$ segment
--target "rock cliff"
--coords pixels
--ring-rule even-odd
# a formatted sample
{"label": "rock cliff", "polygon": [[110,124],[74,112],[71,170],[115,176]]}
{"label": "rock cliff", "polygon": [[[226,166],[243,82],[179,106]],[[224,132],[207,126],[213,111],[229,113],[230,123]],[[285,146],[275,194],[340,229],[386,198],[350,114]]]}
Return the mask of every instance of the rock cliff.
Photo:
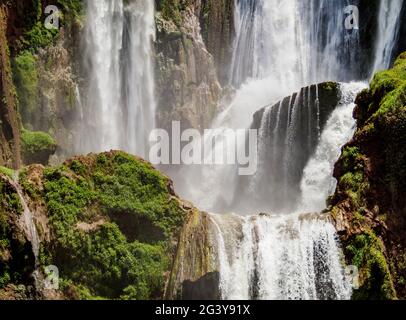
{"label": "rock cliff", "polygon": [[330,201],[332,213],[343,244],[348,263],[355,265],[359,268],[361,277],[360,289],[355,291],[354,298],[365,299],[382,299],[405,298],[406,260],[406,204],[404,196],[406,189],[406,173],[405,169],[406,157],[405,141],[406,137],[406,55],[402,54],[395,63],[392,70],[377,73],[371,83],[369,89],[362,92],[358,97],[354,115],[357,120],[357,129],[353,138],[343,149],[342,156],[336,165],[334,175],[339,182],[337,190]]}
{"label": "rock cliff", "polygon": [[[221,97],[222,88],[219,82],[213,57],[208,51],[202,36],[199,16],[192,5],[183,5],[177,8],[163,1],[156,16],[157,33],[156,52],[156,66],[158,109],[158,126],[169,129],[171,121],[181,121],[184,128],[196,128],[200,129],[207,128],[216,114]],[[168,10],[177,10],[169,15]]]}
{"label": "rock cliff", "polygon": [[3,165],[16,168],[20,167],[21,157],[21,148],[20,133],[21,125],[17,107],[17,99],[12,77],[12,73],[10,59],[10,54],[7,37],[7,22],[8,12],[6,6],[0,4],[0,165]]}

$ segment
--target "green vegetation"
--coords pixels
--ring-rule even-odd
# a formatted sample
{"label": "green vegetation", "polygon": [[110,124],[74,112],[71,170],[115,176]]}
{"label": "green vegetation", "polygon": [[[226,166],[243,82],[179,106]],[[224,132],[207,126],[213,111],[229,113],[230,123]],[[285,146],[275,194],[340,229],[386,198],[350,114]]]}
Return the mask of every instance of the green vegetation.
{"label": "green vegetation", "polygon": [[21,137],[22,143],[22,148],[24,153],[31,156],[45,151],[45,152],[49,151],[54,152],[56,148],[56,143],[54,139],[48,134],[44,132],[33,132],[23,129]]}
{"label": "green vegetation", "polygon": [[24,48],[34,51],[38,50],[40,48],[46,47],[52,44],[59,32],[58,30],[54,29],[49,29],[45,28],[43,21],[38,21],[32,28],[31,30],[27,31],[24,37],[23,44]]}
{"label": "green vegetation", "polygon": [[393,68],[387,71],[383,71],[376,74],[371,84],[371,91],[372,95],[377,95],[382,97],[379,106],[379,108],[375,116],[385,115],[388,112],[395,112],[404,110],[406,103],[406,53],[403,53],[396,61]]}
{"label": "green vegetation", "polygon": [[[26,272],[27,266],[27,257],[24,251],[24,246],[25,242],[24,238],[19,237],[14,224],[19,215],[22,211],[20,200],[18,195],[0,175],[0,290],[11,282],[18,283],[22,278]],[[3,172],[4,168],[0,168],[0,172]],[[11,217],[17,217],[14,219]]]}
{"label": "green vegetation", "polygon": [[396,293],[392,282],[389,268],[384,253],[384,246],[381,240],[377,237],[373,231],[368,231],[354,237],[346,248],[352,258],[352,264],[356,266],[360,269],[364,279],[361,279],[361,287],[353,293],[353,298],[357,300],[367,300],[388,299],[392,299],[396,298]]}
{"label": "green vegetation", "polygon": [[339,180],[339,186],[340,190],[345,190],[345,192],[355,207],[360,207],[365,205],[365,193],[369,188],[368,181],[364,177],[363,171],[358,171],[354,172],[348,172],[342,176]]}
{"label": "green vegetation", "polygon": [[329,81],[331,82],[326,82],[321,84],[323,90],[330,91],[334,91],[338,90],[338,83],[334,82],[333,82]]}
{"label": "green vegetation", "polygon": [[32,120],[38,106],[38,74],[36,65],[37,59],[30,51],[24,51],[17,56],[13,61],[14,77],[14,81],[17,91],[20,110],[24,123],[30,122]]}
{"label": "green vegetation", "polygon": [[182,23],[181,10],[186,6],[182,3],[186,1],[178,0],[159,0],[157,3],[157,8],[159,12],[160,10],[164,19],[173,21],[178,26]]}
{"label": "green vegetation", "polygon": [[27,50],[35,52],[40,48],[48,46],[52,44],[59,32],[58,30],[50,30],[45,28],[44,21],[45,17],[42,11],[42,1],[38,0],[32,0],[32,5],[34,9],[31,13],[31,16],[26,20],[29,22],[28,27],[23,36],[21,40],[20,47],[21,50]]}
{"label": "green vegetation", "polygon": [[371,84],[371,89],[370,94],[376,97],[380,98],[378,105],[375,101],[370,104],[370,108],[376,111],[371,118],[369,122],[374,122],[375,127],[379,129],[383,147],[382,151],[385,156],[385,166],[386,170],[384,179],[391,191],[396,197],[406,190],[406,146],[404,142],[406,141],[406,53],[403,53],[397,60],[392,69],[376,74]]}
{"label": "green vegetation", "polygon": [[82,0],[58,0],[57,3],[61,6],[60,8],[64,14],[64,16],[69,16],[69,15],[77,19],[81,19],[84,13],[84,1]]}
{"label": "green vegetation", "polygon": [[14,174],[15,171],[12,169],[6,167],[0,166],[0,173],[2,173],[6,175],[11,178],[13,178]]}
{"label": "green vegetation", "polygon": [[370,88],[360,93],[357,99],[357,106],[355,113],[358,123],[357,130],[353,139],[344,149],[336,168],[336,176],[339,182],[338,189],[331,202],[333,215],[345,211],[349,221],[348,235],[344,237],[345,251],[349,263],[357,265],[360,270],[361,288],[354,292],[354,299],[390,299],[405,296],[404,283],[406,272],[406,266],[395,252],[400,253],[405,251],[401,245],[397,246],[398,241],[403,235],[406,181],[406,52],[397,59],[393,69],[377,73],[371,83]]}
{"label": "green vegetation", "polygon": [[341,158],[343,162],[345,172],[346,171],[354,170],[359,170],[363,169],[362,158],[362,156],[358,147],[351,147],[347,146],[343,151]]}
{"label": "green vegetation", "polygon": [[53,241],[41,247],[40,259],[43,265],[54,264],[59,267],[63,281],[63,289],[67,295],[72,295],[76,298],[94,299],[98,298],[129,299],[157,299],[162,297],[165,280],[164,274],[169,270],[173,252],[172,241],[176,238],[185,218],[185,214],[176,198],[171,195],[168,188],[169,179],[159,173],[150,164],[122,152],[114,152],[77,158],[59,167],[45,169],[43,181],[44,190],[31,190],[36,188],[28,181],[26,173],[22,172],[20,179],[24,188],[31,188],[29,194],[40,194],[47,208],[49,221],[53,236]]}
{"label": "green vegetation", "polygon": [[[53,44],[59,35],[59,30],[55,29],[46,29],[44,23],[46,15],[43,11],[42,1],[38,0],[32,0],[32,4],[34,9],[29,17],[27,17],[28,24],[19,45],[19,50],[28,50],[34,53],[40,48],[44,48]],[[68,27],[73,23],[80,21],[84,12],[84,0],[57,0],[55,4],[58,7],[60,15],[60,25],[68,25]]]}

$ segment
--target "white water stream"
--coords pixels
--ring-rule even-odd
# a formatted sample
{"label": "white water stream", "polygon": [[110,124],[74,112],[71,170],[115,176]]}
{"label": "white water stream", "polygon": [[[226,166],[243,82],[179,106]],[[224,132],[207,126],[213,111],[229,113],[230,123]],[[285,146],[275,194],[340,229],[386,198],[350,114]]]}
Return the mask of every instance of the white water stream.
{"label": "white water stream", "polygon": [[77,141],[77,152],[81,153],[107,151],[111,149],[119,149],[145,157],[148,153],[148,138],[151,131],[155,126],[155,112],[156,108],[154,94],[153,43],[155,36],[154,1],[122,0],[87,0],[87,16],[84,41],[85,52],[84,63],[89,75],[88,88],[85,99],[81,99],[83,106],[83,115]]}

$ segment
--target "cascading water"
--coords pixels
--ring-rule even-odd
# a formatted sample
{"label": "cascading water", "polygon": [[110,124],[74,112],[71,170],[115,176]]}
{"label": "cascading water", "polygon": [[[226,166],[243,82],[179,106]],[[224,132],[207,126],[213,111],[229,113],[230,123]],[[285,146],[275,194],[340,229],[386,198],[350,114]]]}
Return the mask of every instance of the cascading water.
{"label": "cascading water", "polygon": [[356,96],[362,89],[366,87],[366,83],[350,83],[341,85],[342,96],[339,106],[335,109],[327,122],[326,127],[322,134],[316,151],[307,164],[303,171],[303,176],[300,184],[301,192],[301,199],[299,207],[302,212],[321,211],[325,209],[325,201],[329,195],[333,194],[336,186],[336,181],[332,176],[334,165],[340,155],[340,147],[350,140],[353,134],[355,127],[355,122],[353,118],[353,112],[355,105],[354,101]]}
{"label": "cascading water", "polygon": [[147,155],[148,143],[148,137],[155,124],[154,78],[152,56],[152,42],[155,36],[154,7],[154,1],[140,1],[106,0],[94,1],[88,0],[87,5],[87,18],[85,32],[85,66],[89,73],[86,99],[82,99],[85,108],[78,136],[77,151],[83,153],[91,151],[104,151],[112,149],[121,149],[142,156]]}
{"label": "cascading water", "polygon": [[87,67],[89,71],[89,82],[88,93],[86,97],[85,119],[82,131],[87,131],[79,133],[80,141],[79,148],[81,152],[97,151],[116,148],[118,147],[121,139],[119,126],[122,115],[122,111],[120,105],[120,89],[121,85],[120,68],[120,53],[122,46],[123,12],[124,9],[122,0],[111,0],[91,1],[87,1],[87,17],[85,33],[85,46],[86,50],[85,54]]}
{"label": "cascading water", "polygon": [[238,87],[248,79],[263,79],[269,77],[278,83],[282,88],[285,86],[296,89],[308,84],[334,79],[340,82],[358,77],[354,74],[358,71],[357,58],[359,51],[359,34],[358,29],[346,30],[344,25],[345,15],[344,9],[348,6],[348,1],[344,0],[333,1],[315,0],[306,1],[294,0],[290,1],[270,0],[236,0],[236,37],[231,69],[230,80],[233,85]]}
{"label": "cascading water", "polygon": [[125,121],[124,150],[136,154],[143,156],[147,156],[149,134],[155,128],[155,111],[156,107],[154,97],[154,73],[152,59],[152,42],[155,37],[154,1],[134,1],[129,3],[125,10],[124,15],[125,20],[124,27],[124,43],[127,47],[123,47],[123,70],[124,104],[126,108],[124,112]]}
{"label": "cascading water", "polygon": [[[224,299],[350,299],[352,291],[351,279],[346,274],[341,258],[341,253],[334,227],[327,214],[297,214],[262,215],[256,216],[210,215],[216,230],[218,267],[220,275],[220,291]],[[340,148],[352,135],[355,125],[352,113],[356,94],[366,86],[362,83],[341,84],[341,100],[330,116],[318,141],[317,116],[309,122],[307,118],[305,124],[316,122],[308,127],[317,130],[308,131],[309,138],[305,139],[311,145],[314,139],[318,142],[316,151],[305,167],[299,168],[303,175],[301,184],[297,183],[301,188],[301,196],[297,212],[319,212],[325,208],[325,201],[335,182],[332,176],[333,166],[340,154]],[[287,159],[298,160],[284,155],[290,149],[284,141],[289,141],[291,127],[288,121],[285,128],[281,130],[286,119],[294,116],[295,110],[301,109],[311,113],[311,88],[307,88],[300,94],[286,100],[289,107],[286,111],[285,119],[281,119],[283,102],[265,110],[261,127],[262,138],[272,141],[264,150],[270,150],[269,154],[278,156],[282,167],[267,168],[267,172],[258,173],[260,177],[265,175],[268,185],[275,187],[268,193],[267,202],[270,207],[275,200],[285,213],[291,208],[292,201],[295,197],[292,189],[287,193],[283,188],[287,186],[283,179],[277,183],[273,180],[276,173],[287,174],[283,167]],[[254,179],[254,187],[265,186]],[[306,142],[298,139],[298,143],[306,146]],[[300,95],[304,104],[298,104]],[[254,194],[258,194],[260,190],[255,190]],[[277,189],[283,189],[279,194]]]}
{"label": "cascading water", "polygon": [[362,83],[341,84],[335,100],[331,96],[325,97],[326,91],[325,84],[303,88],[301,92],[283,100],[279,103],[263,110],[262,118],[259,128],[259,144],[258,151],[259,163],[257,173],[251,177],[240,179],[239,195],[235,197],[235,203],[232,209],[246,211],[252,208],[264,212],[277,212],[286,213],[295,211],[299,208],[301,212],[322,211],[325,207],[325,201],[335,185],[332,177],[333,167],[340,154],[340,149],[351,137],[355,123],[352,114],[356,95],[366,86]]}
{"label": "cascading water", "polygon": [[[239,88],[231,104],[213,121],[213,128],[226,129],[242,129],[249,128],[253,114],[264,105],[277,101],[311,83],[319,83],[325,80],[343,81],[360,78],[363,74],[359,68],[360,38],[359,29],[347,30],[344,23],[349,2],[345,0],[333,1],[318,0],[304,1],[256,0],[244,1],[236,0],[235,12],[236,36],[230,74],[230,82]],[[272,127],[278,124],[277,131],[285,137],[284,141],[273,134],[274,144],[283,144],[274,149],[271,142],[266,146],[258,145],[270,156],[264,159],[259,156],[259,172],[250,183],[250,192],[244,191],[246,198],[237,187],[238,180],[236,167],[225,166],[194,168],[189,176],[199,177],[200,184],[198,188],[183,182],[178,184],[181,194],[197,203],[201,208],[212,211],[222,211],[231,207],[233,196],[241,200],[257,198],[260,205],[250,210],[270,208],[280,212],[284,205],[291,190],[297,196],[304,167],[317,145],[314,134],[317,130],[319,136],[323,125],[323,119],[315,123],[315,119],[320,117],[317,88],[303,90],[289,101],[283,101],[286,106],[279,111],[279,123],[275,118],[278,113],[277,108],[272,108]],[[397,0],[395,5],[382,0],[380,17],[378,23],[382,35],[376,49],[376,56],[388,57],[384,52],[394,47],[394,38],[383,35],[392,32],[401,10],[394,10],[402,5],[403,0]],[[304,113],[303,102],[307,103],[311,116],[296,115],[296,112]],[[276,172],[272,184],[268,183],[269,170]],[[274,166],[282,162],[284,166],[274,170],[260,166]],[[265,125],[260,128],[260,135],[267,134],[266,130],[272,130]],[[313,133],[309,134],[303,119],[308,119],[308,127],[314,129]],[[296,102],[300,104],[300,108],[294,108]],[[389,24],[389,18],[396,21]],[[265,117],[262,121],[271,121]],[[389,5],[389,12],[384,10]],[[275,207],[269,206],[272,201]],[[293,209],[295,202],[291,200]],[[293,114],[287,114],[286,109]],[[240,211],[247,209],[239,207]],[[284,131],[289,131],[288,136]]]}
{"label": "cascading water", "polygon": [[[233,85],[239,88],[231,104],[214,120],[213,127],[224,130],[228,128],[237,129],[249,128],[254,113],[263,106],[275,102],[307,85],[333,79],[339,81],[358,77],[357,70],[358,63],[355,59],[359,50],[359,37],[358,30],[346,30],[344,26],[345,14],[344,9],[349,5],[346,0],[332,1],[314,0],[308,1],[252,0],[248,1],[236,0],[235,12],[236,36],[229,79]],[[183,196],[192,200],[206,210],[222,210],[229,209],[237,190],[238,180],[236,167],[226,166],[193,168],[189,176],[199,177],[200,185],[198,189],[183,181],[177,185]],[[297,176],[291,181],[276,179],[272,187],[276,190],[285,190],[291,185],[298,189],[302,169],[315,146],[315,141],[306,153],[301,155],[295,148],[300,143],[294,143],[296,136],[301,135],[299,125],[295,123],[295,112],[292,118],[286,116],[286,110],[302,112],[302,108],[292,108],[296,103],[300,103],[298,95],[291,102],[291,107],[285,107],[281,115],[281,128],[289,123],[290,130],[285,142],[292,153],[287,152],[278,161],[286,160],[285,177]],[[309,103],[314,116],[319,116],[317,106],[317,86],[310,94],[302,91],[301,95],[311,94],[312,103]],[[301,166],[292,168],[290,158],[301,158]],[[269,191],[265,197],[257,195],[261,200],[269,202]],[[273,198],[288,197],[276,191]],[[261,188],[251,183],[252,190]],[[286,187],[280,188],[279,182],[284,183]],[[281,157],[281,154],[274,154],[274,157]],[[259,206],[250,210],[263,208]],[[260,178],[266,180],[266,175]]]}
{"label": "cascading water", "polygon": [[[355,95],[362,87],[358,84],[342,85],[340,98],[326,112],[321,85],[308,85],[329,80],[346,81],[360,78],[362,65],[358,59],[360,52],[360,37],[358,29],[346,30],[344,26],[345,9],[350,3],[346,0],[329,1],[325,0],[236,0],[235,19],[236,35],[230,73],[230,81],[238,90],[232,102],[214,121],[213,127],[221,130],[249,128],[255,113],[262,107],[270,103],[280,102],[263,110],[259,117],[259,170],[256,175],[243,181],[237,175],[235,166],[199,167],[183,173],[191,180],[191,184],[179,185],[184,196],[191,199],[203,209],[238,208],[240,213],[247,213],[264,211],[282,213],[277,215],[210,215],[218,250],[213,258],[217,263],[220,274],[220,290],[223,299],[350,299],[352,290],[350,280],[346,275],[334,227],[326,214],[301,214],[292,212],[318,212],[325,207],[324,200],[333,187],[332,169],[341,147],[350,137],[354,123],[351,112]],[[77,102],[83,106],[82,128],[78,145],[78,152],[97,151],[118,148],[145,156],[147,147],[147,138],[154,125],[155,110],[152,57],[152,42],[154,35],[154,1],[118,0],[89,1],[87,6],[88,16],[86,27],[86,66],[89,73],[87,96]],[[381,0],[379,20],[379,40],[376,46],[374,70],[387,66],[392,58],[400,10],[404,1]]]}
{"label": "cascading water", "polygon": [[[320,83],[326,80],[344,81],[361,78],[361,72],[356,58],[359,53],[359,31],[344,29],[346,1],[251,1],[236,1],[236,28],[237,32],[230,76],[231,83],[239,88],[233,101],[214,121],[213,126],[222,130],[254,127],[259,129],[259,167],[256,175],[242,179],[238,177],[235,168],[228,166],[207,167],[190,173],[200,181],[198,188],[188,185],[184,194],[205,209],[217,211],[231,210],[244,214],[258,212],[279,212],[279,215],[210,215],[217,249],[214,257],[220,274],[219,287],[223,299],[350,299],[352,292],[351,278],[347,277],[336,232],[328,214],[302,214],[298,212],[319,212],[325,208],[325,200],[336,184],[332,176],[333,167],[340,154],[340,149],[350,138],[355,125],[352,112],[356,95],[366,85],[361,83],[341,84],[337,94],[324,97],[331,84]],[[279,100],[261,111],[255,112],[263,106]],[[310,82],[320,84],[306,87]],[[283,99],[295,90],[297,93]],[[254,115],[254,124],[249,122]]]}
{"label": "cascading water", "polygon": [[35,224],[33,215],[29,208],[24,196],[23,192],[18,182],[19,178],[19,173],[20,172],[16,171],[13,178],[10,182],[17,193],[19,197],[22,207],[23,207],[22,224],[24,227],[25,233],[27,237],[31,244],[34,257],[34,269],[37,269],[39,266],[39,258],[38,260],[39,252],[39,247],[40,243],[36,226]]}
{"label": "cascading water", "polygon": [[250,299],[279,300],[350,299],[352,291],[351,280],[347,275],[340,259],[341,254],[336,237],[334,226],[328,221],[328,217],[324,217],[316,215],[264,215],[246,217],[234,215],[216,215],[212,214],[211,218],[218,241],[217,245],[218,265],[220,276],[220,289],[222,300],[245,300]]}
{"label": "cascading water", "polygon": [[381,0],[380,3],[379,19],[378,36],[378,42],[376,48],[376,54],[375,61],[373,69],[374,72],[386,69],[390,67],[390,64],[393,58],[393,50],[395,43],[398,38],[399,30],[400,22],[399,24],[400,14],[402,10],[404,0]]}

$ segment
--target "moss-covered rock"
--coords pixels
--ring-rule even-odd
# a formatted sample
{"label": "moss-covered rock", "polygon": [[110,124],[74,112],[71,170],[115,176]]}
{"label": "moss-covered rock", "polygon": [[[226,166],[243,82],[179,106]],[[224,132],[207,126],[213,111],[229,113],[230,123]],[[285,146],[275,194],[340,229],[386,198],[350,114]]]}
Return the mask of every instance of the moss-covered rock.
{"label": "moss-covered rock", "polygon": [[23,160],[25,164],[39,163],[44,165],[48,164],[49,157],[55,153],[57,146],[56,142],[50,134],[43,132],[33,132],[23,129],[21,137],[22,143]]}
{"label": "moss-covered rock", "polygon": [[28,51],[24,51],[14,59],[13,68],[14,83],[15,83],[19,100],[19,109],[24,125],[26,126],[32,123],[38,111],[39,99],[38,75],[37,66],[37,57]]}
{"label": "moss-covered rock", "polygon": [[[25,168],[19,173],[19,184],[23,189],[34,217],[40,239],[40,269],[49,265],[55,265],[59,268],[60,282],[60,297],[71,299],[157,299],[162,298],[180,232],[186,218],[195,209],[183,203],[175,194],[170,179],[158,172],[147,162],[122,152],[95,154],[74,158],[57,167],[44,167],[36,165]],[[1,190],[0,195],[8,197],[14,195],[13,190]]]}
{"label": "moss-covered rock", "polygon": [[16,93],[13,81],[10,59],[9,43],[6,35],[8,27],[7,21],[8,17],[8,12],[4,4],[0,4],[0,165],[6,165],[11,167],[18,168],[21,162],[20,155],[21,151],[20,144],[20,133],[21,125],[17,108],[17,104]]}
{"label": "moss-covered rock", "polygon": [[390,70],[377,73],[370,84],[370,88],[360,93],[357,99],[354,114],[357,120],[357,130],[352,140],[343,149],[342,156],[336,165],[334,175],[338,181],[338,187],[330,202],[332,206],[331,210],[344,245],[345,253],[349,263],[353,263],[361,269],[361,289],[354,291],[354,298],[392,299],[406,297],[406,289],[405,285],[406,271],[405,257],[406,251],[406,186],[406,54],[402,54]]}
{"label": "moss-covered rock", "polygon": [[[81,0],[58,0],[53,3],[45,0],[31,0],[33,1],[7,2],[8,19],[10,26],[7,31],[11,51],[12,73],[16,89],[16,100],[23,125],[28,130],[50,132],[57,142],[59,147],[58,156],[66,158],[67,154],[73,149],[73,133],[75,127],[78,84],[81,77],[79,64],[80,58],[79,39],[83,25],[85,2]],[[45,28],[44,23],[47,15],[45,11],[46,6],[51,4],[57,6],[59,10],[59,29],[49,30]]]}
{"label": "moss-covered rock", "polygon": [[[156,23],[157,32],[156,49],[156,88],[158,107],[158,126],[170,130],[172,121],[181,121],[183,127],[201,129],[209,127],[212,120],[217,113],[222,91],[216,70],[213,56],[208,51],[201,34],[199,16],[194,3],[186,1],[180,1],[177,10],[175,4],[172,8],[173,1],[163,1],[157,6]],[[166,10],[176,10],[176,13],[168,14]]]}

